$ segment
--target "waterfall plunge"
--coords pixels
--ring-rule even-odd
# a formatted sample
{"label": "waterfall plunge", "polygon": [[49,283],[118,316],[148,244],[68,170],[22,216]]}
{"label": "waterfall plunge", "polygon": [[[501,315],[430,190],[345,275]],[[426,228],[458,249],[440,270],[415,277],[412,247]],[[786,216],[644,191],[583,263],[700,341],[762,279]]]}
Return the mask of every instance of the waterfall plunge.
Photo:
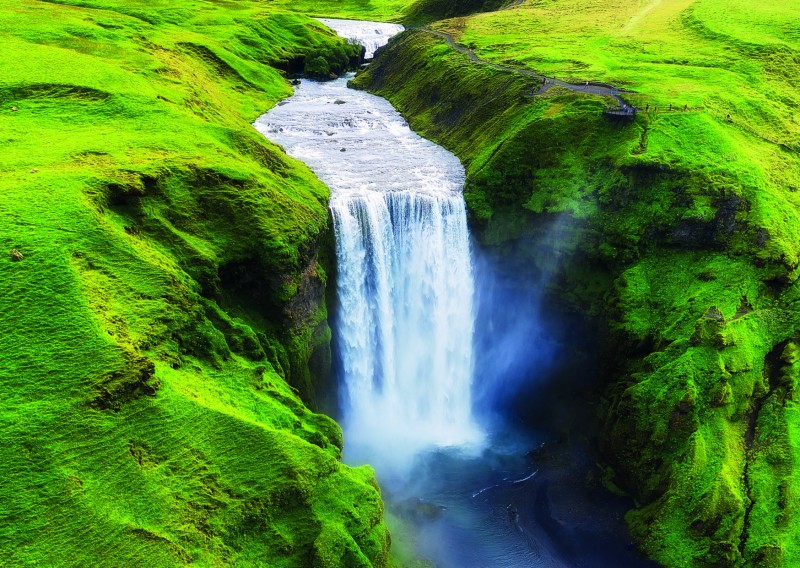
{"label": "waterfall plunge", "polygon": [[284,146],[288,154],[305,162],[331,189],[330,203],[336,236],[339,304],[336,331],[342,369],[340,383],[347,458],[350,462],[380,463],[380,472],[403,473],[418,453],[439,447],[479,447],[484,435],[473,421],[471,409],[471,384],[473,373],[473,272],[463,196],[464,169],[454,155],[413,133],[387,100],[347,88],[345,78],[323,83],[303,81],[292,96],[260,118],[255,125],[269,139]]}
{"label": "waterfall plunge", "polygon": [[337,241],[339,315],[338,334],[346,391],[348,441],[369,448],[385,447],[398,455],[391,461],[398,462],[425,448],[463,444],[479,438],[471,417],[471,382],[473,366],[473,280],[464,202],[460,194],[431,194],[412,190],[341,197],[331,201]]}
{"label": "waterfall plunge", "polygon": [[335,31],[341,36],[356,41],[365,47],[365,59],[371,59],[378,48],[386,44],[389,38],[403,31],[404,27],[398,24],[371,22],[356,20],[346,20],[340,19],[318,18],[318,20]]}

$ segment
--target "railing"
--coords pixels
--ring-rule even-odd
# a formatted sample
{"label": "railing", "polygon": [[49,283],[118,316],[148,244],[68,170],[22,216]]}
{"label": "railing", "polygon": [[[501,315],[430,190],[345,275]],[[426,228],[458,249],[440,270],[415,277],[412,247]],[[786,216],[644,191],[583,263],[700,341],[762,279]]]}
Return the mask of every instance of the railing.
{"label": "railing", "polygon": [[633,119],[636,115],[638,111],[638,108],[634,106],[616,106],[612,107],[606,107],[603,112],[605,116],[613,117]]}

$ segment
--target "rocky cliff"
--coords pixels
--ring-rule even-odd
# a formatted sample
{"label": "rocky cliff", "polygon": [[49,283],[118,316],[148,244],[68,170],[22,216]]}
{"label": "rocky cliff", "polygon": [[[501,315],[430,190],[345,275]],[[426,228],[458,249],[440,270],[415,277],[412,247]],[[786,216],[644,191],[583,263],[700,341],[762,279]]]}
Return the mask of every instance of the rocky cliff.
{"label": "rocky cliff", "polygon": [[371,468],[349,468],[339,462],[343,438],[336,422],[310,410],[321,392],[318,381],[329,368],[329,332],[324,290],[331,263],[326,188],[304,167],[251,128],[254,119],[292,91],[282,70],[299,69],[307,57],[324,58],[332,69],[358,53],[315,22],[303,16],[274,13],[255,2],[68,2],[0,1],[0,26],[4,56],[0,78],[2,258],[0,337],[0,389],[4,402],[0,459],[0,557],[6,566],[173,566],[187,564],[206,566],[381,566],[387,562],[389,535],[382,519],[383,506]]}
{"label": "rocky cliff", "polygon": [[631,495],[636,503],[626,518],[642,551],[668,566],[791,566],[797,561],[798,467],[797,393],[800,314],[798,307],[798,211],[794,193],[797,161],[782,144],[772,143],[708,111],[641,114],[630,122],[616,122],[602,115],[608,100],[555,87],[537,95],[538,81],[528,76],[476,63],[425,29],[405,33],[390,44],[354,83],[390,99],[415,129],[456,153],[467,166],[466,194],[475,230],[483,248],[519,275],[518,283],[571,317],[578,313],[601,346],[596,356],[597,379],[590,387],[600,426],[595,442],[605,465],[607,485]]}

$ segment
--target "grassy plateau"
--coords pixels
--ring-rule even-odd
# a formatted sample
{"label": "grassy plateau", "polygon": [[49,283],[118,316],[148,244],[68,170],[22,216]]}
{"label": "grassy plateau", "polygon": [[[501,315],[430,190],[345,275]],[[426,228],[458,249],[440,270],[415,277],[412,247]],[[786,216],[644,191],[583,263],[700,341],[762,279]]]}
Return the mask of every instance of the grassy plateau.
{"label": "grassy plateau", "polygon": [[283,73],[307,55],[328,57],[333,65],[353,51],[324,27],[304,16],[267,9],[259,2],[89,0],[72,2],[0,1],[0,141],[0,237],[3,253],[0,286],[0,389],[4,402],[0,417],[0,564],[7,566],[372,566],[386,563],[389,540],[373,470],[340,464],[341,430],[331,419],[307,410],[316,395],[312,376],[323,377],[329,355],[324,286],[330,265],[327,190],[311,173],[250,128],[254,119],[292,91]]}
{"label": "grassy plateau", "polygon": [[[538,96],[533,77],[476,63],[425,28],[408,31],[394,41],[355,82],[390,99],[418,131],[455,152],[468,169],[467,200],[480,245],[530,279],[531,292],[548,272],[547,298],[602,331],[604,353],[598,359],[599,455],[607,486],[635,499],[627,519],[639,548],[666,566],[795,566],[800,564],[800,168],[800,6],[792,0],[653,0],[616,4],[594,0],[525,0],[521,3],[427,0],[216,0],[0,0],[0,264],[0,395],[0,564],[11,566],[384,566],[392,562],[380,494],[370,467],[350,468],[339,462],[343,439],[335,421],[313,411],[330,381],[330,337],[325,296],[333,264],[326,189],[310,171],[250,128],[255,118],[292,92],[286,77],[312,58],[335,72],[355,62],[355,51],[308,15],[399,21],[449,34],[482,59],[578,82],[603,81],[632,90],[628,99],[644,110],[630,122],[603,117],[606,99],[555,87]],[[541,242],[557,243],[557,254],[541,255]]]}
{"label": "grassy plateau", "polygon": [[[412,127],[455,152],[467,166],[467,202],[482,246],[530,276],[532,290],[550,272],[547,296],[568,311],[582,313],[602,330],[599,444],[608,487],[632,496],[636,504],[627,517],[634,538],[643,551],[666,566],[796,566],[800,561],[800,426],[797,385],[800,360],[800,273],[800,125],[798,5],[786,0],[761,5],[727,0],[652,1],[617,4],[588,0],[529,0],[508,9],[434,22],[429,27],[448,34],[483,60],[519,67],[574,82],[606,82],[635,91],[626,97],[642,109],[633,121],[618,122],[602,115],[607,99],[555,87],[537,96],[535,78],[474,62],[425,29],[401,35],[356,82],[390,99],[409,119]],[[556,243],[555,254],[541,256],[542,243]]]}

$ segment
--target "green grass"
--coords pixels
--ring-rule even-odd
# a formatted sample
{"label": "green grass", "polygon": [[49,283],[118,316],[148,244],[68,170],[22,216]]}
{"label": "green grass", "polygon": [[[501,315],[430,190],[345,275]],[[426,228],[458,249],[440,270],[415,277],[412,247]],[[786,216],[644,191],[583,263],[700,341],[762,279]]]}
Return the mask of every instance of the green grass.
{"label": "green grass", "polygon": [[[0,142],[0,239],[5,256],[0,287],[0,386],[5,402],[0,418],[0,557],[9,565],[370,566],[388,563],[388,533],[372,471],[340,464],[341,431],[331,420],[308,410],[330,348],[323,289],[331,263],[326,190],[309,171],[252,130],[251,121],[291,91],[281,71],[301,57],[335,53],[343,44],[305,14],[414,22],[474,7],[427,1],[346,2],[76,1],[0,0]],[[798,133],[798,7],[786,0],[757,6],[740,0],[681,0],[613,5],[595,0],[530,0],[517,8],[435,23],[486,59],[531,68],[563,79],[608,81],[635,90],[632,101],[660,108],[623,127],[601,117],[606,101],[558,89],[531,98],[532,79],[476,65],[425,32],[407,35],[358,82],[387,96],[408,116],[413,127],[455,151],[468,167],[467,202],[482,243],[548,271],[555,267],[525,244],[557,226],[561,263],[549,289],[554,301],[604,321],[617,367],[606,379],[600,442],[614,482],[637,500],[627,520],[642,550],[668,566],[717,565],[791,566],[800,562],[799,502],[800,440],[795,392],[800,368],[800,247]],[[398,550],[395,563],[416,562],[408,550]],[[668,104],[693,107],[692,112],[662,112]]]}
{"label": "green grass", "polygon": [[422,25],[439,19],[460,16],[486,10],[496,9],[508,3],[506,0],[310,0],[275,0],[275,4],[283,9],[313,16],[403,23],[409,26]]}
{"label": "green grass", "polygon": [[[351,469],[339,463],[341,432],[332,420],[307,410],[298,393],[310,400],[316,395],[309,362],[327,355],[329,333],[322,287],[330,260],[326,188],[307,170],[256,133],[250,123],[292,90],[278,69],[294,58],[335,49],[342,42],[305,16],[278,12],[257,2],[0,1],[0,134],[3,149],[0,165],[1,250],[0,387],[5,403],[0,418],[0,477],[0,557],[5,565],[145,566],[212,566],[383,565],[389,545],[379,494],[370,468]],[[25,256],[13,262],[12,247]]]}
{"label": "green grass", "polygon": [[[555,274],[549,281],[549,301],[597,319],[606,331],[603,345],[614,364],[607,375],[600,415],[604,427],[597,440],[616,483],[637,501],[628,518],[635,539],[647,554],[668,566],[794,566],[800,559],[800,533],[797,529],[800,441],[797,435],[798,267],[800,259],[800,221],[796,65],[800,55],[794,30],[796,7],[788,2],[773,3],[770,8],[710,0],[619,5],[580,0],[527,1],[521,8],[435,23],[486,59],[532,68],[563,79],[609,81],[635,89],[639,105],[693,105],[697,110],[640,114],[631,124],[615,123],[601,116],[605,100],[557,88],[533,97],[533,79],[472,63],[431,33],[406,33],[356,81],[393,101],[416,130],[456,152],[467,168],[466,197],[478,238],[499,257]],[[542,256],[535,242],[557,239],[555,254]]]}
{"label": "green grass", "polygon": [[403,21],[407,10],[418,0],[298,0],[277,0],[275,4],[284,9],[318,17],[325,17],[392,22]]}
{"label": "green grass", "polygon": [[710,0],[646,1],[613,5],[597,0],[549,1],[528,1],[517,8],[438,23],[435,27],[452,31],[461,44],[474,46],[476,53],[485,59],[528,67],[551,76],[574,81],[603,81],[630,88],[643,95],[637,100],[665,109],[671,104],[676,108],[702,106],[708,114],[718,118],[731,114],[737,127],[754,133],[767,140],[783,144],[797,151],[800,146],[800,124],[790,111],[800,103],[798,76],[784,71],[795,64],[800,42],[795,25],[800,19],[800,6],[787,0],[757,5],[743,1]]}

